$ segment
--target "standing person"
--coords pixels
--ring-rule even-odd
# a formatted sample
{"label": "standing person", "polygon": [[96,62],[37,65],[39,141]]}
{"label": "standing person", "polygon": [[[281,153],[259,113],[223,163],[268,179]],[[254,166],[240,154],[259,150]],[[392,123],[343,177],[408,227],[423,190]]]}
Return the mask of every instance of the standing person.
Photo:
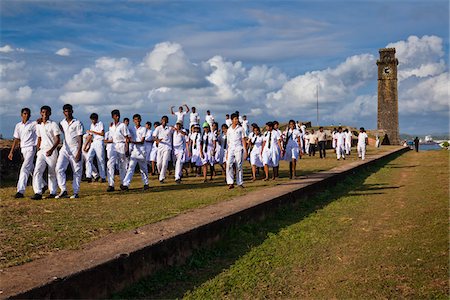
{"label": "standing person", "polygon": [[138,114],[134,114],[133,117],[134,126],[130,128],[130,156],[129,165],[122,185],[120,186],[121,190],[128,190],[135,171],[136,165],[139,165],[140,172],[143,183],[143,189],[144,191],[149,189],[148,171],[146,157],[145,146],[145,142],[147,130],[146,127],[141,126],[141,116]]}
{"label": "standing person", "polygon": [[31,174],[32,175],[34,166],[33,161],[36,151],[36,141],[37,143],[36,127],[37,123],[34,121],[30,121],[31,113],[30,108],[22,108],[21,113],[21,122],[17,123],[15,127],[13,135],[14,139],[13,143],[7,159],[12,160],[13,158],[14,151],[17,145],[20,145],[21,153],[23,157],[23,162],[19,174],[17,185],[17,191],[14,197],[17,198],[24,198],[24,195],[28,180]]}
{"label": "standing person", "polygon": [[214,118],[210,111],[211,110],[207,110],[207,113],[205,117],[205,123],[206,121],[209,125],[210,129],[211,129],[214,122]]}
{"label": "standing person", "polygon": [[267,122],[266,127],[267,131],[265,133],[263,138],[263,142],[261,151],[261,155],[263,160],[265,176],[264,182],[265,181],[269,180],[269,167],[273,167],[273,181],[278,177],[278,170],[280,155],[279,149],[282,149],[281,141],[281,137],[278,132],[274,130],[272,122]]}
{"label": "standing person", "polygon": [[176,115],[177,119],[176,122],[181,122],[183,129],[184,127],[184,119],[185,115],[189,113],[190,110],[186,103],[185,105],[184,103],[185,108],[186,106],[186,111],[183,111],[183,106],[181,106],[179,107],[177,112],[174,112],[173,109],[176,106],[172,106],[170,110],[172,115]]}
{"label": "standing person", "polygon": [[89,151],[91,147],[92,142],[91,144],[92,137],[89,133],[85,133],[82,138],[83,139],[82,146],[83,151],[82,152],[82,165],[84,165],[86,177],[86,181],[91,182],[93,181],[87,179],[88,177],[92,179],[93,178],[97,181],[100,177],[98,171],[98,170],[94,164],[91,164],[91,168],[88,173],[88,171]]}
{"label": "standing person", "polygon": [[339,127],[338,130],[339,131],[335,133],[335,142],[336,148],[337,160],[340,160],[341,156],[345,161],[345,142],[346,136],[344,132],[342,131],[342,127]]}
{"label": "standing person", "polygon": [[231,121],[230,116],[229,114],[226,114],[225,123],[227,126],[228,127],[230,127],[232,123],[232,119]]}
{"label": "standing person", "polygon": [[203,128],[204,131],[202,137],[202,152],[203,154],[202,161],[204,181],[206,184],[207,180],[207,167],[209,163],[210,169],[210,180],[212,180],[214,171],[214,160],[216,148],[216,139],[215,135],[211,132],[209,124],[204,121]]}
{"label": "standing person", "polygon": [[183,171],[183,165],[185,161],[186,153],[186,140],[187,132],[182,127],[181,121],[177,121],[176,125],[174,129],[173,138],[173,160],[175,168],[175,182],[180,185]]}
{"label": "standing person", "polygon": [[152,123],[150,122],[146,122],[145,126],[146,130],[146,134],[144,144],[145,151],[146,157],[146,161],[147,165],[151,167],[151,159],[150,159],[153,143],[153,139],[152,134],[153,132],[152,127]]}
{"label": "standing person", "polygon": [[189,144],[188,148],[189,152],[189,156],[191,157],[191,163],[196,169],[196,173],[198,177],[200,172],[199,168],[202,166],[202,156],[203,156],[201,147],[202,141],[202,139],[200,131],[200,126],[198,125],[194,125],[191,133],[189,137]]}
{"label": "standing person", "polygon": [[252,169],[252,181],[255,181],[256,179],[257,168],[261,168],[264,167],[261,154],[263,139],[260,129],[258,125],[254,123],[252,126],[253,130],[251,139],[250,136],[248,141],[251,149],[250,154],[250,162]]}
{"label": "standing person", "polygon": [[320,158],[326,158],[326,147],[327,135],[322,126],[319,128],[319,132],[317,132],[317,137],[319,149]]}
{"label": "standing person", "polygon": [[160,126],[161,125],[160,122],[154,122],[153,127],[154,128],[152,132],[152,148],[150,154],[151,170],[151,174],[152,176],[156,174],[157,174],[157,166],[156,168],[157,162],[157,153],[158,147],[153,136],[154,131],[155,133],[156,128]]}
{"label": "standing person", "polygon": [[153,137],[156,143],[157,147],[157,167],[159,174],[159,180],[162,185],[164,182],[169,161],[172,150],[172,143],[173,139],[174,127],[168,126],[168,117],[164,115],[161,119],[161,125],[156,128],[153,134]]}
{"label": "standing person", "polygon": [[368,144],[368,136],[366,132],[365,131],[364,127],[360,127],[360,132],[358,136],[358,145],[357,147],[358,157],[362,159],[363,160],[365,160],[366,147]]}
{"label": "standing person", "polygon": [[350,155],[351,151],[352,141],[352,134],[351,130],[345,129],[344,134],[345,132],[345,149],[346,155]]}
{"label": "standing person", "polygon": [[222,171],[226,179],[226,159],[227,139],[226,135],[228,128],[227,124],[222,124],[221,129],[221,133],[219,133],[217,137],[216,156],[216,163],[218,163],[221,167]]}
{"label": "standing person", "polygon": [[243,162],[247,157],[247,146],[245,132],[242,126],[239,125],[239,118],[237,114],[232,114],[231,117],[232,121],[232,125],[228,128],[227,133],[227,141],[228,145],[227,156],[227,167],[226,176],[229,190],[234,188],[234,176],[233,167],[235,164],[236,172],[236,183],[239,187],[243,188]]}
{"label": "standing person", "polygon": [[200,119],[199,115],[196,111],[196,107],[192,107],[192,110],[190,114],[190,121],[189,128],[192,128],[193,125],[199,125]]}
{"label": "standing person", "polygon": [[249,132],[249,121],[247,120],[247,116],[245,115],[242,116],[243,120],[241,126],[243,127],[245,134],[245,136],[248,136]]}
{"label": "standing person", "polygon": [[420,151],[419,150],[419,145],[420,141],[418,137],[416,136],[414,140],[414,147],[416,152]]}
{"label": "standing person", "polygon": [[304,143],[305,153],[309,155],[310,156],[311,156],[310,153],[310,134],[307,130],[306,133],[304,135]]}
{"label": "standing person", "polygon": [[300,137],[300,131],[296,129],[296,125],[294,120],[289,120],[288,128],[285,133],[286,138],[285,147],[285,151],[284,160],[289,161],[289,170],[290,174],[289,178],[292,179],[296,177],[296,164],[299,157],[302,143]]}
{"label": "standing person", "polygon": [[309,156],[315,156],[316,149],[317,143],[317,136],[314,130],[315,129],[311,129],[311,133],[309,135]]}
{"label": "standing person", "polygon": [[72,187],[73,185],[73,195],[69,197],[72,199],[79,198],[79,192],[82,174],[82,138],[84,129],[82,124],[80,121],[73,117],[73,107],[69,104],[65,104],[63,107],[63,111],[65,118],[60,123],[60,127],[63,131],[64,135],[64,141],[57,160],[56,169],[57,181],[61,192],[54,198],[67,198],[68,194],[66,186],[66,171],[69,164],[71,165],[73,176]]}
{"label": "standing person", "polygon": [[42,194],[44,190],[44,183],[43,174],[47,166],[48,168],[48,187],[51,194],[46,198],[55,198],[57,190],[56,166],[58,155],[57,148],[60,142],[61,131],[57,123],[49,119],[51,115],[51,108],[45,105],[41,107],[40,113],[41,117],[41,123],[36,125],[37,143],[37,149],[36,162],[33,177],[33,189],[35,193],[31,199],[36,200],[42,199]]}
{"label": "standing person", "polygon": [[101,182],[106,182],[105,160],[104,139],[104,126],[102,122],[98,120],[98,114],[94,113],[90,114],[91,123],[90,130],[87,130],[87,133],[92,136],[87,142],[91,144],[88,153],[88,160],[86,166],[86,173],[87,181],[90,182],[92,181],[92,177],[93,161],[95,156],[97,160],[98,170],[101,178]]}
{"label": "standing person", "polygon": [[111,154],[107,163],[108,175],[108,185],[107,192],[112,192],[116,189],[114,188],[115,182],[115,165],[118,164],[120,180],[122,186],[125,177],[128,165],[127,163],[128,161],[127,157],[129,153],[129,138],[130,134],[128,126],[124,123],[120,122],[120,110],[113,110],[111,114],[113,121],[109,129],[109,136],[110,140],[108,142],[112,142]]}
{"label": "standing person", "polygon": [[335,136],[337,132],[337,129],[335,128],[334,127],[331,135],[332,139],[332,147],[336,153],[336,136]]}

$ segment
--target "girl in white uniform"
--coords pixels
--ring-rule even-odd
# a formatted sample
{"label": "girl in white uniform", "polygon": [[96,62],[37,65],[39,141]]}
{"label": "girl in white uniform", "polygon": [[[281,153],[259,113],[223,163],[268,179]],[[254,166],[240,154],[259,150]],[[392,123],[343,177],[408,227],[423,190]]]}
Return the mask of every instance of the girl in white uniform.
{"label": "girl in white uniform", "polygon": [[202,137],[201,139],[200,126],[198,125],[194,125],[193,130],[190,135],[189,140],[189,145],[188,147],[189,151],[189,155],[191,158],[191,164],[196,167],[196,174],[199,175],[200,171],[200,167],[202,166],[201,153],[202,152],[201,145]]}
{"label": "girl in white uniform", "polygon": [[290,180],[291,179],[296,177],[296,163],[299,157],[302,148],[301,135],[300,131],[296,129],[295,121],[290,119],[289,123],[288,128],[285,133],[286,140],[285,143],[285,151],[284,160],[289,161]]}
{"label": "girl in white uniform", "polygon": [[281,143],[281,137],[278,132],[274,130],[272,121],[265,124],[267,129],[267,130],[263,137],[263,143],[261,153],[263,160],[265,175],[265,181],[269,180],[269,167],[273,167],[273,179],[275,180],[278,176],[279,161],[280,157],[280,153],[279,149],[283,150]]}
{"label": "girl in white uniform", "polygon": [[150,154],[149,159],[151,163],[151,175],[155,175],[157,171],[156,165],[157,163],[157,152],[158,148],[155,142],[154,141],[153,136],[154,130],[161,124],[158,122],[154,122],[154,129],[152,132],[152,141],[153,139],[152,148]]}
{"label": "girl in white uniform", "polygon": [[210,180],[212,180],[214,171],[214,161],[216,146],[216,138],[214,134],[210,131],[210,127],[208,123],[204,122],[203,126],[204,132],[202,135],[202,154],[203,152],[202,161],[204,181],[205,183],[207,180],[207,166],[210,165]]}
{"label": "girl in white uniform", "polygon": [[256,176],[257,168],[263,167],[264,165],[262,161],[261,151],[262,149],[263,137],[261,134],[259,126],[256,125],[258,124],[252,124],[253,131],[251,134],[251,138],[249,135],[249,139],[248,141],[251,149],[250,152],[250,162],[252,169],[252,181],[256,181]]}

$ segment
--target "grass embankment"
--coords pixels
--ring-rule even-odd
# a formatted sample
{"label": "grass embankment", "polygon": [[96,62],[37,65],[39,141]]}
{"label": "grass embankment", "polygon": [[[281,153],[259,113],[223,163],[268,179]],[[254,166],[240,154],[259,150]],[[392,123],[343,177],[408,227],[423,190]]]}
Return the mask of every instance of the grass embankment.
{"label": "grass embankment", "polygon": [[[280,180],[265,182],[259,180],[253,183],[248,181],[250,177],[249,168],[245,172],[245,190],[240,189],[228,190],[222,175],[217,176],[212,182],[204,184],[202,178],[190,177],[184,179],[182,185],[176,185],[173,179],[173,175],[169,177],[166,184],[161,185],[155,176],[150,179],[151,189],[147,192],[142,192],[142,183],[139,173],[135,175],[128,192],[105,193],[107,183],[82,183],[80,193],[80,199],[72,200],[68,199],[35,201],[28,199],[33,195],[32,188],[28,187],[24,199],[14,199],[15,186],[0,188],[1,227],[0,236],[0,267],[2,268],[24,263],[61,249],[76,249],[88,242],[114,232],[134,228],[174,216],[185,211],[223,201],[248,192],[288,181],[288,167],[284,161],[281,166]],[[311,173],[330,169],[338,165],[350,162],[357,159],[355,152],[345,161],[337,161],[329,150],[327,159],[322,160],[317,157],[305,157],[298,162],[298,175],[305,175]],[[378,152],[387,150],[388,148],[375,149],[369,146],[369,155]],[[67,186],[71,191],[71,182]],[[215,167],[218,172],[220,167]]]}
{"label": "grass embankment", "polygon": [[114,296],[118,298],[167,298],[184,297],[194,299],[312,298],[443,298],[448,299],[448,243],[449,155],[447,151],[433,151],[417,153],[411,151],[382,166],[382,162],[366,172],[353,175],[336,187],[317,196],[296,208],[285,209],[263,222],[241,226],[229,231],[226,237],[213,249],[196,252],[185,266],[172,268],[147,279]]}

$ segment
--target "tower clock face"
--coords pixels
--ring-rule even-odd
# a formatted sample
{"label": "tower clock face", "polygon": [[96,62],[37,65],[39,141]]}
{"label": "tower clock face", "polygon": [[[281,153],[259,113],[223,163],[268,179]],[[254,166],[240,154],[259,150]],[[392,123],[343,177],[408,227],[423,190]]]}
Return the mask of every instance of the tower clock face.
{"label": "tower clock face", "polygon": [[391,69],[388,67],[384,67],[383,71],[384,75],[388,75],[391,74]]}

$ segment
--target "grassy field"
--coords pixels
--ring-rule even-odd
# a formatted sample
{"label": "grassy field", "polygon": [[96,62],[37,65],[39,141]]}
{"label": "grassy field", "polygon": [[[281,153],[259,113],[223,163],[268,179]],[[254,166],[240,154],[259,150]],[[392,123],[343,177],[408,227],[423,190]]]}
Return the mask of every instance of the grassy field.
{"label": "grassy field", "polygon": [[[139,175],[135,175],[128,192],[122,192],[106,193],[107,183],[82,183],[80,194],[81,199],[72,200],[68,199],[35,201],[28,199],[33,195],[32,188],[28,187],[24,199],[15,199],[11,197],[16,193],[14,185],[5,186],[0,189],[1,225],[0,238],[0,267],[3,268],[27,262],[47,255],[52,252],[62,249],[76,249],[88,242],[111,233],[123,230],[130,229],[171,217],[185,211],[219,202],[258,189],[279,184],[288,180],[288,168],[286,163],[281,163],[280,180],[264,182],[260,180],[253,182],[249,182],[250,175],[248,167],[245,173],[245,189],[228,190],[223,177],[220,173],[212,182],[204,183],[202,178],[190,177],[185,179],[183,185],[176,185],[172,175],[165,185],[161,185],[155,176],[150,179],[151,190],[142,193],[142,182]],[[345,161],[336,161],[335,156],[329,151],[327,159],[322,160],[317,157],[304,157],[298,164],[299,176],[329,169],[341,164],[353,161],[357,158],[355,153]],[[369,155],[381,151],[386,151],[388,147],[377,149],[369,146]],[[71,189],[71,181],[67,187]]]}
{"label": "grassy field", "polygon": [[230,230],[225,238],[214,248],[197,251],[185,266],[171,268],[146,279],[113,297],[117,298],[171,298],[184,297],[192,299],[314,298],[354,298],[359,299],[382,298],[428,298],[449,299],[448,270],[449,165],[449,151],[432,151],[416,153],[411,151],[387,163],[380,163],[369,170],[352,176],[333,189],[324,192],[297,207],[283,210],[263,222],[238,227]]}

